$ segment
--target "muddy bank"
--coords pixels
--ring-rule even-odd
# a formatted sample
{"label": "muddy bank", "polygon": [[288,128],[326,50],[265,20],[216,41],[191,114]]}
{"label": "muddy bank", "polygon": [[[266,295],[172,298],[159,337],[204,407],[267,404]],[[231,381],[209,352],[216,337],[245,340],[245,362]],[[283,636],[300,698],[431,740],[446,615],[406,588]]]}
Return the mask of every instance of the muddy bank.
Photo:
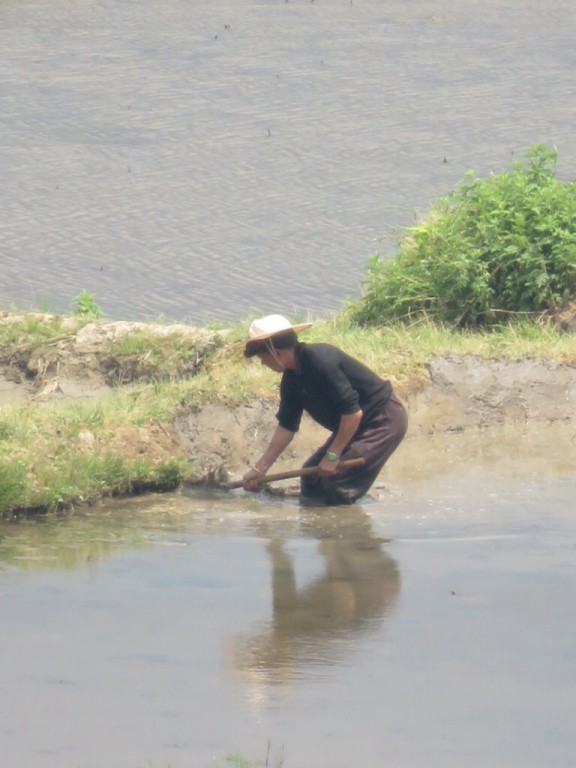
{"label": "muddy bank", "polygon": [[[158,364],[148,351],[127,351],[121,346],[139,334],[153,342],[177,338],[181,346],[190,348],[194,353],[163,367],[163,377],[175,377],[191,375],[202,366],[207,354],[223,342],[225,334],[183,324],[159,324],[121,321],[113,322],[92,322],[81,327],[78,318],[57,316],[41,313],[21,315],[1,312],[0,324],[14,335],[15,341],[0,349],[0,406],[25,404],[31,402],[49,402],[98,397],[116,387],[137,382],[154,381],[158,375]],[[31,347],[24,336],[22,341],[18,337],[26,323],[37,329],[41,325],[57,329],[57,335]]]}
{"label": "muddy bank", "polygon": [[[409,438],[483,430],[513,424],[535,427],[576,423],[576,366],[536,359],[508,360],[486,360],[473,356],[447,356],[431,360],[424,380],[405,382],[396,389],[408,406],[410,417]],[[214,347],[226,343],[221,334],[187,326],[100,322],[87,325],[77,332],[63,325],[61,336],[30,351],[18,346],[3,349],[0,355],[0,408],[32,402],[52,403],[96,398],[126,384],[153,379],[155,373],[152,361],[145,355],[114,355],[112,342],[145,328],[148,334],[161,337],[177,333],[194,349],[194,354],[180,370],[170,371],[173,376],[189,376],[201,369],[205,357]],[[171,426],[155,424],[128,429],[114,436],[114,451],[160,459],[181,453],[194,459],[197,473],[201,476],[212,471],[233,475],[243,471],[265,447],[275,423],[276,400],[255,399],[233,409],[213,405],[182,412]],[[324,430],[305,418],[301,431],[277,465],[278,470],[300,463],[324,438]],[[85,450],[96,449],[93,437],[84,434]],[[14,322],[13,316],[4,315],[2,322]]]}
{"label": "muddy bank", "polygon": [[[533,431],[555,425],[567,425],[576,429],[576,366],[558,364],[547,360],[485,360],[472,356],[452,356],[433,359],[428,366],[428,381],[412,391],[409,383],[399,389],[399,394],[407,403],[411,424],[401,453],[406,454],[409,445],[417,446],[420,457],[423,438],[467,432],[485,432],[511,425],[513,438],[515,427],[529,427]],[[213,406],[178,418],[175,426],[187,452],[197,457],[199,468],[204,471],[224,466],[233,473],[244,470],[264,448],[275,423],[276,401],[247,403],[234,410]],[[306,457],[324,439],[325,431],[308,419],[304,419],[301,431],[277,464],[278,469],[296,464]]]}

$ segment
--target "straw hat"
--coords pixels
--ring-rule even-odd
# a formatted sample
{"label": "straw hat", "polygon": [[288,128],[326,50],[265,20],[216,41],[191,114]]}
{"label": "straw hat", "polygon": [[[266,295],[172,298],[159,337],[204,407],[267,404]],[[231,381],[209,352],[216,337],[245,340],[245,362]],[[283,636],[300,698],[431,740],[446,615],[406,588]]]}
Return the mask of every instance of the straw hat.
{"label": "straw hat", "polygon": [[291,324],[289,320],[281,315],[273,314],[254,320],[249,327],[249,339],[246,344],[244,354],[246,357],[250,357],[257,353],[262,347],[261,343],[277,335],[290,331],[297,333],[308,328],[313,324],[309,322],[296,324]]}

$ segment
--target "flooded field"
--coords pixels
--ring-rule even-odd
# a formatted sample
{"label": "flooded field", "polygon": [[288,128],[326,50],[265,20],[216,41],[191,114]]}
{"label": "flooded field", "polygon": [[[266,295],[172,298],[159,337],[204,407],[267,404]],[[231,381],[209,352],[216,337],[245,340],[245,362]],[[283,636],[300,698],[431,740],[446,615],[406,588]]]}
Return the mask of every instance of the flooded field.
{"label": "flooded field", "polygon": [[109,318],[237,321],[270,311],[319,314],[340,309],[346,298],[359,296],[368,256],[376,249],[386,256],[394,252],[399,231],[455,187],[469,169],[481,175],[505,170],[533,144],[540,142],[559,148],[559,178],[576,177],[574,46],[576,23],[573,0],[410,0],[138,0],[3,0],[0,6],[0,198],[2,202],[0,306],[67,312],[83,289],[92,293]]}
{"label": "flooded field", "polygon": [[510,462],[506,439],[494,431],[480,459],[467,438],[454,436],[437,445],[434,472],[428,459],[392,462],[385,490],[350,509],[301,509],[295,498],[207,490],[114,503],[61,518],[0,525],[0,595],[3,631],[0,636],[0,741],[4,762],[24,768],[203,768],[225,764],[226,753],[237,753],[263,764],[269,747],[269,764],[313,768],[392,765],[406,768],[571,767],[576,746],[573,722],[576,692],[574,592],[576,588],[576,463],[558,449],[557,431],[548,446],[541,432],[538,463]]}

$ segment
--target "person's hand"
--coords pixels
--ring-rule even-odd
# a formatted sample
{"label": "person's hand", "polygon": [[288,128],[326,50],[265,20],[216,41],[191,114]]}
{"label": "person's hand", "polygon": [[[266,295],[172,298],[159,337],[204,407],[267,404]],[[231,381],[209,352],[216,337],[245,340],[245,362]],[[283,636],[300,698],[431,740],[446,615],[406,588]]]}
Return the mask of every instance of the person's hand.
{"label": "person's hand", "polygon": [[318,474],[325,477],[337,475],[338,469],[339,461],[333,461],[329,460],[325,455],[324,457],[318,466]]}
{"label": "person's hand", "polygon": [[251,468],[242,476],[243,487],[245,490],[256,491],[259,487],[259,481],[266,474],[255,468]]}

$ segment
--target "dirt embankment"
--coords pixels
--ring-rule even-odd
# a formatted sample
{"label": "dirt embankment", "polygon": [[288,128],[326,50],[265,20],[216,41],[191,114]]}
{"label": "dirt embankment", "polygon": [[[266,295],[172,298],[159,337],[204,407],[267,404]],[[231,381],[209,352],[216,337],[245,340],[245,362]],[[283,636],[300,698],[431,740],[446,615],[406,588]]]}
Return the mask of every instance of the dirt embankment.
{"label": "dirt embankment", "polygon": [[[96,397],[124,384],[151,381],[157,377],[158,367],[150,353],[138,351],[120,351],[122,342],[128,342],[136,334],[145,334],[148,338],[160,340],[177,336],[180,343],[194,350],[194,355],[179,363],[175,360],[170,367],[164,366],[164,375],[181,376],[191,374],[201,366],[207,353],[213,349],[217,333],[182,324],[168,325],[122,321],[89,323],[78,329],[78,321],[74,318],[56,318],[51,315],[39,314],[31,316],[36,324],[59,322],[57,336],[35,345],[32,350],[25,340],[22,344],[17,340],[0,349],[0,405],[61,400],[73,400]],[[16,327],[22,324],[24,317],[0,312],[0,325]]]}
{"label": "dirt embankment", "polygon": [[[431,360],[428,369],[428,380],[417,387],[398,387],[398,394],[406,401],[410,416],[409,434],[418,435],[463,431],[512,422],[570,422],[576,420],[576,366],[532,359],[487,361],[473,356],[449,356]],[[0,407],[33,401],[46,402],[95,398],[124,382],[145,379],[153,374],[145,357],[126,358],[122,361],[110,354],[110,341],[143,326],[135,323],[94,323],[28,353],[4,350],[0,357]],[[156,458],[182,452],[195,459],[198,474],[222,471],[234,474],[242,471],[257,458],[267,442],[275,423],[276,402],[255,400],[234,409],[210,406],[180,415],[171,429],[158,425],[129,429],[115,436],[115,449]],[[302,429],[277,466],[278,470],[298,463],[325,438],[323,430],[309,420],[304,420]],[[147,332],[161,335],[176,331],[183,333],[194,343],[197,354],[192,366],[179,373],[189,375],[202,364],[203,357],[213,344],[213,333],[184,326],[145,325]]]}
{"label": "dirt embankment", "polygon": [[[472,356],[462,357],[453,356],[434,359],[429,366],[429,382],[415,392],[401,388],[399,392],[407,404],[410,420],[408,435],[414,436],[482,429],[512,422],[539,422],[544,426],[552,422],[576,421],[576,366],[562,365],[545,360],[487,361]],[[275,422],[276,402],[252,402],[233,410],[212,406],[179,418],[176,426],[189,454],[199,457],[202,470],[224,466],[234,473],[242,471],[257,458],[266,445]],[[278,469],[299,464],[325,437],[324,430],[305,418],[301,431],[278,465]]]}

